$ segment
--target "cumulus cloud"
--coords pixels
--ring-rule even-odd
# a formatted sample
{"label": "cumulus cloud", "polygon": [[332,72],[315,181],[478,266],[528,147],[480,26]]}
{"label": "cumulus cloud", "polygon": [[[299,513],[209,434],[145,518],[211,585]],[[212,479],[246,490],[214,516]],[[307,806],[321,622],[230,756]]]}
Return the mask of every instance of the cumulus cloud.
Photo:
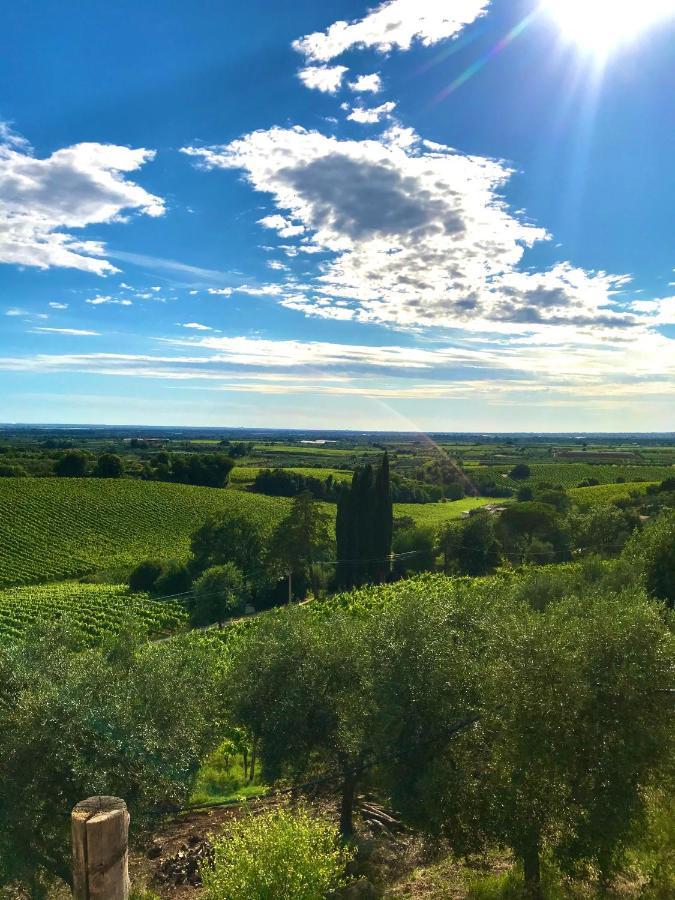
{"label": "cumulus cloud", "polygon": [[200,323],[194,322],[187,323],[181,323],[181,327],[188,329],[199,331],[212,331],[213,329],[209,326]]}
{"label": "cumulus cloud", "polygon": [[441,145],[420,141],[406,129],[393,130],[375,140],[341,140],[297,127],[255,132],[226,146],[185,150],[210,167],[242,169],[255,189],[271,195],[279,212],[260,220],[283,236],[302,235],[300,245],[281,245],[289,254],[318,250],[329,255],[312,282],[300,291],[290,280],[280,292],[282,305],[317,316],[401,324],[511,328],[566,324],[612,328],[634,325],[635,316],[613,310],[614,293],[623,287],[626,279],[562,264],[540,273],[519,271],[525,250],[549,236],[510,211],[500,195],[512,172],[500,161],[461,154]]}
{"label": "cumulus cloud", "polygon": [[161,216],[164,211],[163,201],[126,177],[154,158],[154,151],[94,143],[83,143],[55,151],[51,156],[43,159],[36,157],[28,145],[7,138],[0,140],[0,262],[43,268],[68,267],[103,275],[117,270],[105,257],[105,246],[98,242],[80,239],[69,232],[95,224],[121,221],[123,214],[133,211],[152,216]]}
{"label": "cumulus cloud", "polygon": [[[396,106],[395,102],[389,101],[375,108],[353,107],[347,116],[347,119],[362,124],[374,124],[378,123],[384,118],[389,118]],[[350,110],[349,106],[345,104],[345,109]]]}
{"label": "cumulus cloud", "polygon": [[278,214],[264,217],[257,222],[264,227],[272,230],[276,230],[279,236],[286,238],[293,237],[303,233],[305,229],[302,224],[293,223],[283,216]]}
{"label": "cumulus cloud", "polygon": [[364,93],[368,92],[375,93],[381,92],[382,87],[382,81],[379,73],[359,75],[353,82],[349,82],[349,87],[353,92]]}
{"label": "cumulus cloud", "polygon": [[50,308],[57,310],[64,310],[68,308],[69,304],[60,302],[50,302],[49,304]]}
{"label": "cumulus cloud", "polygon": [[364,18],[350,22],[340,21],[333,23],[326,31],[309,34],[294,42],[293,47],[310,61],[318,63],[327,63],[351,48],[373,48],[383,54],[395,49],[408,50],[415,40],[427,47],[444,39],[456,36],[461,30],[486,12],[491,0],[453,0],[452,4],[439,0],[389,0],[370,12]]}
{"label": "cumulus cloud", "polygon": [[344,66],[308,66],[298,72],[298,76],[305,86],[310,89],[318,90],[324,93],[335,94],[341,87],[345,73],[349,70]]}

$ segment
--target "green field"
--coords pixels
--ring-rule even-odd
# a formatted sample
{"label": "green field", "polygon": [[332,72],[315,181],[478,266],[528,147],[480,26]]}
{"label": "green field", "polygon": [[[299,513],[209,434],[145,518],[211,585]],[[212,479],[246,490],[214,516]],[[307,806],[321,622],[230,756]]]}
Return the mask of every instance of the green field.
{"label": "green field", "polygon": [[174,631],[187,622],[187,612],[181,603],[152,600],[144,594],[130,594],[126,587],[110,585],[93,585],[66,583],[7,589],[0,592],[0,637],[17,636],[27,627],[36,622],[69,621],[88,638],[96,640],[117,629],[131,618],[150,636]]}
{"label": "green field", "polygon": [[641,494],[646,493],[649,483],[638,482],[640,483],[604,484],[583,488],[574,488],[569,491],[570,497],[581,506],[589,507],[606,505],[621,497],[626,497],[636,493]]}
{"label": "green field", "polygon": [[458,501],[420,504],[400,503],[394,504],[394,517],[410,516],[417,526],[428,526],[439,528],[448,521],[459,519],[466,512],[498,501],[482,498],[466,498]]}
{"label": "green field", "polygon": [[497,480],[502,480],[510,487],[547,482],[567,488],[575,488],[584,480],[590,478],[598,480],[602,484],[616,483],[618,478],[622,478],[626,483],[647,482],[660,482],[675,475],[675,466],[652,466],[576,463],[554,463],[530,464],[531,474],[529,479],[515,481],[508,478],[509,466],[492,466],[470,467],[468,474],[475,479],[489,474]]}
{"label": "green field", "polygon": [[246,513],[257,519],[265,529],[271,529],[289,509],[289,500],[233,491],[176,484],[125,480],[26,478],[0,478],[0,587],[61,580],[117,567],[130,567],[146,557],[187,558],[191,533],[211,514],[228,511]]}

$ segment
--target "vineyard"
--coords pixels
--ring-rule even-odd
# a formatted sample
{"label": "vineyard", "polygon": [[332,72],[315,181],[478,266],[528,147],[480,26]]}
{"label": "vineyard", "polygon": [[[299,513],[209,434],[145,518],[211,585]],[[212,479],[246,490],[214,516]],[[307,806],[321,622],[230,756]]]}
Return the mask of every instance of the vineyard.
{"label": "vineyard", "polygon": [[615,484],[619,478],[627,483],[648,482],[659,482],[675,475],[675,467],[578,463],[543,463],[545,464],[530,464],[531,474],[529,478],[516,481],[508,478],[509,466],[490,466],[470,467],[468,473],[474,479],[491,476],[498,480],[502,480],[510,487],[517,487],[524,484],[550,483],[554,485],[561,485],[565,488],[574,488],[587,479],[595,479],[601,484]]}
{"label": "vineyard", "polygon": [[173,484],[126,480],[5,478],[0,480],[0,587],[61,580],[116,567],[129,567],[148,557],[182,559],[188,556],[190,536],[210,514],[228,512],[246,514],[259,521],[265,530],[271,530],[289,508],[291,501],[240,492]]}
{"label": "vineyard", "polygon": [[627,497],[633,494],[645,494],[649,483],[636,482],[638,483],[604,484],[582,488],[570,489],[569,496],[582,507],[602,506],[610,503],[621,497]]}
{"label": "vineyard", "polygon": [[87,638],[95,641],[116,630],[131,620],[150,636],[173,632],[187,622],[187,611],[179,602],[150,600],[145,594],[130,594],[126,587],[110,585],[93,585],[74,583],[63,583],[25,588],[16,588],[0,591],[0,637],[16,637],[27,627],[36,622],[53,622],[57,620],[70,623]]}

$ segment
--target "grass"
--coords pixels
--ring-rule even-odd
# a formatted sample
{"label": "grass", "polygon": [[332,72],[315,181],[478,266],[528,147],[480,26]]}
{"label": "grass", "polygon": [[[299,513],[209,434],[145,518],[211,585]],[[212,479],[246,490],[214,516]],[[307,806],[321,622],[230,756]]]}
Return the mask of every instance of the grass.
{"label": "grass", "polygon": [[0,587],[63,580],[114,568],[131,567],[147,557],[184,559],[188,557],[190,536],[212,513],[246,513],[256,519],[265,530],[271,530],[289,509],[291,501],[240,492],[184,485],[127,480],[32,478],[0,479]]}
{"label": "grass", "polygon": [[252,783],[245,774],[242,754],[231,752],[230,742],[225,741],[223,745],[208,757],[200,769],[190,800],[191,804],[195,805],[236,802],[240,800],[252,799],[263,794],[268,790],[268,786],[260,781],[258,770]]}
{"label": "grass", "polygon": [[394,504],[394,517],[410,516],[418,526],[428,526],[439,528],[448,521],[460,519],[465,512],[493,503],[498,503],[499,501],[482,498],[466,498],[457,501],[421,504],[400,503]]}

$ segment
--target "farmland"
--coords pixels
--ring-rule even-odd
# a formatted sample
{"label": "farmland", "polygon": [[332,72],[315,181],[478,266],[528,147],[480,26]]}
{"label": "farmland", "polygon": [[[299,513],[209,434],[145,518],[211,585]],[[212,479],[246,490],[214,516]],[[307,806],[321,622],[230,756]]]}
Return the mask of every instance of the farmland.
{"label": "farmland", "polygon": [[65,583],[8,589],[0,592],[0,637],[16,637],[27,627],[37,622],[68,621],[86,638],[96,641],[131,621],[150,636],[174,631],[187,622],[187,612],[180,602],[152,600],[145,594],[130,594],[125,586]]}
{"label": "farmland", "polygon": [[488,476],[503,480],[509,487],[546,482],[555,485],[561,485],[565,488],[574,488],[587,479],[595,479],[601,484],[617,483],[618,478],[626,483],[649,482],[659,482],[675,474],[675,467],[669,466],[596,464],[573,462],[565,463],[556,462],[542,464],[536,463],[528,464],[531,471],[529,478],[516,481],[508,477],[511,466],[477,466],[468,468],[468,473],[473,478]]}
{"label": "farmland", "polygon": [[604,484],[582,488],[574,488],[569,491],[569,495],[580,506],[588,507],[608,504],[613,502],[617,499],[635,494],[644,494],[649,486],[649,482],[634,482],[636,483]]}
{"label": "farmland", "polygon": [[171,484],[126,480],[24,478],[0,480],[0,587],[68,579],[105,569],[132,566],[147,557],[184,559],[188,555],[190,535],[211,514],[228,511],[245,513],[257,519],[265,530],[272,528],[290,506],[288,500],[238,492]]}
{"label": "farmland", "polygon": [[484,498],[466,498],[458,501],[421,504],[409,503],[402,503],[394,504],[394,515],[399,518],[404,516],[412,518],[417,526],[438,528],[448,521],[459,519],[465,512],[487,505],[490,501]]}

